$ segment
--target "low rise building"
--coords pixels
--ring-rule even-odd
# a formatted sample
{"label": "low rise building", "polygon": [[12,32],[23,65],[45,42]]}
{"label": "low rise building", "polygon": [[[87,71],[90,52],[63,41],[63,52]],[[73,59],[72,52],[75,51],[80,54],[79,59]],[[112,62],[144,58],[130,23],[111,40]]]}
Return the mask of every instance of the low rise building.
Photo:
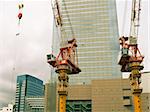
{"label": "low rise building", "polygon": [[141,101],[142,107],[143,112],[150,112],[150,93],[142,93],[141,97]]}
{"label": "low rise building", "polygon": [[41,96],[29,96],[31,97],[26,97],[25,100],[25,112],[44,112],[44,95],[43,97]]}
{"label": "low rise building", "polygon": [[104,80],[93,80],[90,86],[85,84],[81,85],[73,85],[69,86],[68,96],[67,105],[67,112],[73,112],[71,111],[81,110],[87,112],[132,112],[133,110],[132,97],[129,80],[125,79],[108,79]]}
{"label": "low rise building", "polygon": [[8,104],[8,106],[6,107],[1,108],[0,111],[1,112],[13,112],[13,104]]}
{"label": "low rise building", "polygon": [[[68,90],[67,102],[66,107],[66,112],[132,112],[134,111],[134,107],[133,103],[132,94],[130,86],[130,81],[127,79],[105,79],[100,80],[98,79],[96,80],[92,80],[92,82],[90,85],[85,83],[78,85],[69,85]],[[142,109],[143,112],[150,112],[150,93],[142,93],[141,97]],[[58,100],[56,100],[56,112],[58,112]],[[50,111],[44,111],[47,112],[52,112]],[[55,99],[54,97],[53,101]],[[48,104],[51,105],[51,103]],[[47,101],[49,100],[44,100]]]}

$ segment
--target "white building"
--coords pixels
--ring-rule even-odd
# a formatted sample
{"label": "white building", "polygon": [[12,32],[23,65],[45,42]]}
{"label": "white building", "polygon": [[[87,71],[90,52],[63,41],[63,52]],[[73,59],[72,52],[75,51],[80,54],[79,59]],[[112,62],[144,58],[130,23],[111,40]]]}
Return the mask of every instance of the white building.
{"label": "white building", "polygon": [[44,97],[42,96],[28,96],[30,97],[26,97],[25,100],[25,112],[44,112]]}
{"label": "white building", "polygon": [[8,104],[8,107],[3,107],[0,111],[1,112],[13,112],[13,104]]}

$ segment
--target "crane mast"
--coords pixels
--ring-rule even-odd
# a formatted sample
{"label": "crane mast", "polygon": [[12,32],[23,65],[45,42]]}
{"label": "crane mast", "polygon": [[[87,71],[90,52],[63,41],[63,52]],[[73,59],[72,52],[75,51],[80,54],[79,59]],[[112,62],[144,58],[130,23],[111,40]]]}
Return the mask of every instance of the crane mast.
{"label": "crane mast", "polygon": [[[66,112],[66,101],[68,93],[67,89],[69,81],[69,79],[68,75],[77,74],[82,71],[79,69],[77,60],[78,62],[76,53],[77,54],[76,50],[77,46],[76,40],[77,39],[73,38],[64,43],[67,43],[65,44],[64,44],[63,40],[61,44],[63,45],[60,49],[59,55],[55,56],[52,54],[48,54],[47,57],[47,61],[54,69],[55,67],[55,72],[59,74],[58,77],[58,81],[59,81],[57,89],[59,97],[59,112]],[[58,0],[55,0],[54,7],[53,6],[54,12],[54,17],[56,22],[56,26],[59,27],[60,32],[60,36],[64,31],[62,27],[64,26],[63,25],[60,9],[59,5]],[[63,38],[62,35],[61,38]],[[73,36],[74,38],[74,35]]]}
{"label": "crane mast", "polygon": [[121,71],[124,72],[130,72],[130,77],[129,75],[130,82],[133,98],[134,108],[134,112],[142,112],[141,107],[141,101],[140,97],[142,92],[142,88],[140,87],[141,79],[141,71],[145,67],[140,64],[143,62],[143,58],[144,58],[141,54],[139,49],[138,48],[137,40],[138,38],[139,22],[140,18],[140,13],[141,7],[140,9],[141,1],[142,0],[132,0],[132,7],[131,18],[130,35],[129,37],[125,37],[123,36],[119,38],[120,42],[120,44],[122,47],[121,49],[122,55],[120,60],[119,63],[121,66]]}

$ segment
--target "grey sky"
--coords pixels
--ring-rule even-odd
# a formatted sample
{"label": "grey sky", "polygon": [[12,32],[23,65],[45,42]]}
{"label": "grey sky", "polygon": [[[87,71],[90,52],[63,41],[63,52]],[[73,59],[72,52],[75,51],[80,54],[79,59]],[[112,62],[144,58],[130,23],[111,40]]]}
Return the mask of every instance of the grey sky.
{"label": "grey sky", "polygon": [[[17,25],[18,21],[17,15],[18,13],[18,4],[20,0],[0,0],[0,67],[0,108],[2,104],[10,102],[13,98],[15,93],[16,79],[16,74],[28,73],[34,75],[39,78],[46,82],[50,75],[50,69],[46,61],[46,54],[50,52],[52,32],[52,26],[53,16],[51,8],[51,0],[23,0],[24,5],[23,12],[23,16],[20,25],[20,36],[15,36],[19,29]],[[146,70],[150,70],[148,54],[150,57],[150,45],[147,44],[150,42],[150,35],[148,34],[149,28],[148,24],[150,24],[148,21],[148,16],[150,9],[148,9],[148,4],[150,5],[149,0],[145,0],[142,3],[141,19],[140,24],[141,22],[140,33],[141,36],[140,41],[140,46],[142,46],[142,52],[145,56]],[[120,32],[122,28],[123,9],[124,11],[125,1],[123,0],[117,0],[118,18],[119,24],[119,28]],[[129,29],[129,25],[128,21],[130,21],[130,7],[132,3],[128,2],[127,16],[125,19],[126,22],[124,35],[128,36],[129,32],[127,29]]]}

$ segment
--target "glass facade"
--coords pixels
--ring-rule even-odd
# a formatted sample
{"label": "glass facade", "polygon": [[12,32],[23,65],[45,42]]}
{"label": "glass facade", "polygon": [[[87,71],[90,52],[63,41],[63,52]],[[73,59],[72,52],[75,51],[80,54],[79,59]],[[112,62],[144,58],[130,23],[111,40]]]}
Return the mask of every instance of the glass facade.
{"label": "glass facade", "polygon": [[25,97],[30,96],[44,96],[44,90],[43,81],[40,80],[34,77],[27,74],[19,76],[17,78],[16,95],[15,103],[16,105],[16,112],[24,112],[25,106]]}
{"label": "glass facade", "polygon": [[[78,48],[77,46],[78,54],[78,60],[79,66],[82,71],[80,74],[70,76],[69,78],[70,83],[75,84],[79,84],[83,83],[86,84],[90,84],[91,80],[94,79],[101,78],[99,79],[104,79],[121,78],[121,74],[120,69],[118,65],[118,57],[119,51],[118,36],[119,38],[118,32],[117,15],[116,8],[116,4],[115,0],[62,0],[62,2],[60,2],[61,6],[61,12],[63,24],[62,40],[69,40],[73,38],[73,36],[72,29],[74,33],[74,35],[77,40]],[[54,53],[55,51],[56,47],[60,42],[60,38],[56,37],[57,35],[55,34],[53,38],[53,42]],[[56,33],[57,32],[55,30],[54,33]],[[57,47],[57,49],[59,49],[59,47]]]}

